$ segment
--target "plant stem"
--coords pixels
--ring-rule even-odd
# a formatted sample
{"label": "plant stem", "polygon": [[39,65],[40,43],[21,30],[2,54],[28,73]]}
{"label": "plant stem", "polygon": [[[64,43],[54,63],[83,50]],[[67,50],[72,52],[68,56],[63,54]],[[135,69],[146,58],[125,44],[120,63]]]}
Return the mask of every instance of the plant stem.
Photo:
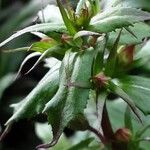
{"label": "plant stem", "polygon": [[94,128],[90,126],[89,125],[88,130],[92,132],[96,135],[97,135],[97,136],[104,145],[107,143],[105,137],[102,135],[103,134]]}

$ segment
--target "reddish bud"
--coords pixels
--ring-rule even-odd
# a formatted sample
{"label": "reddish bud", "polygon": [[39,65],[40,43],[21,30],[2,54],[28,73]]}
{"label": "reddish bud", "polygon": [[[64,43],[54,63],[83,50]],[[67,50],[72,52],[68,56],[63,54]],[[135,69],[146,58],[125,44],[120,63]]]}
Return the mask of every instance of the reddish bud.
{"label": "reddish bud", "polygon": [[88,25],[90,21],[91,16],[89,8],[85,5],[85,8],[81,9],[81,12],[77,15],[76,16],[76,23],[77,27],[84,27],[88,26]]}
{"label": "reddish bud", "polygon": [[127,65],[132,63],[133,61],[134,52],[135,46],[133,45],[128,45],[130,46],[122,47],[120,48],[119,53],[119,61],[124,64]]}
{"label": "reddish bud", "polygon": [[95,83],[98,87],[102,87],[105,86],[110,78],[106,76],[105,76],[103,72],[100,73],[93,78],[93,79]]}
{"label": "reddish bud", "polygon": [[88,44],[89,42],[89,46],[95,46],[96,42],[97,42],[97,38],[99,37],[95,36],[91,36],[90,38],[89,36]]}
{"label": "reddish bud", "polygon": [[132,134],[130,130],[126,128],[121,128],[117,130],[115,134],[115,139],[118,141],[128,143],[130,140],[132,136]]}
{"label": "reddish bud", "polygon": [[72,37],[66,34],[62,34],[61,39],[62,43],[68,43],[72,38]]}

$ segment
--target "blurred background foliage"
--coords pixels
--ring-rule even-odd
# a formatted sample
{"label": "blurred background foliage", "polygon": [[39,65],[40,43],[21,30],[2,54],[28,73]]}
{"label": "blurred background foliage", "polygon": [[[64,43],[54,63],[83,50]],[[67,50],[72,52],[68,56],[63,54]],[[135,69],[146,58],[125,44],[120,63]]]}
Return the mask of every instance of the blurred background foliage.
{"label": "blurred background foliage", "polygon": [[[8,106],[12,103],[15,103],[19,101],[29,93],[38,82],[42,78],[46,71],[46,69],[40,66],[44,66],[41,63],[33,72],[26,76],[20,77],[14,82],[13,80],[20,64],[27,53],[22,52],[10,53],[3,53],[2,50],[30,45],[32,41],[37,40],[32,35],[27,35],[22,38],[16,40],[12,42],[8,45],[2,49],[0,49],[0,111],[1,109],[0,118],[0,133],[4,129],[4,125],[6,121],[12,114],[12,109]],[[19,29],[32,24],[35,24],[36,16],[37,12],[47,5],[48,3],[52,3],[52,1],[44,0],[43,4],[41,0],[0,0],[0,41],[2,41],[15,32]],[[37,144],[42,142],[36,135],[34,131],[34,125],[32,121],[27,122],[25,121],[21,121],[15,125],[8,135],[0,144],[0,150],[33,150]],[[33,59],[27,63],[23,69],[22,75],[29,68],[36,61]]]}

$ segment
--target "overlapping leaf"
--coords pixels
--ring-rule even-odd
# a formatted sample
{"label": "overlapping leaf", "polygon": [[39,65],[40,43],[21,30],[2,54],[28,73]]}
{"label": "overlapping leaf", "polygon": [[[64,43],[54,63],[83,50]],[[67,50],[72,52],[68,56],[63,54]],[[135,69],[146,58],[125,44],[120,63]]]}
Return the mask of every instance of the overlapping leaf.
{"label": "overlapping leaf", "polygon": [[150,49],[149,51],[150,44],[150,40],[146,42],[146,43],[136,55],[136,59],[145,59],[149,57],[150,57]]}
{"label": "overlapping leaf", "polygon": [[140,122],[143,123],[143,121],[140,115],[140,111],[137,109],[136,104],[130,95],[127,94],[123,89],[124,88],[122,88],[117,85],[112,81],[109,81],[109,83],[108,87],[110,90],[111,91],[115,94],[116,94],[125,101],[132,110]]}
{"label": "overlapping leaf", "polygon": [[51,47],[44,51],[43,53],[35,63],[32,67],[26,74],[27,74],[33,70],[37,65],[47,57],[49,57],[53,55],[54,54],[64,54],[66,50],[61,47],[62,46],[57,45],[52,47]]}
{"label": "overlapping leaf", "polygon": [[[86,85],[89,85],[89,83],[91,75],[91,69],[93,61],[94,53],[92,48],[91,48],[84,51],[86,52],[75,54],[70,54],[70,58],[64,58],[63,65],[64,65],[62,69],[61,68],[62,75],[60,83],[59,89],[56,94],[50,102],[46,104],[45,110],[48,114],[48,119],[51,125],[52,125],[54,137],[53,136],[53,141],[47,145],[43,145],[41,146],[45,148],[50,147],[57,143],[58,139],[62,132],[65,126],[66,127],[70,121],[72,121],[77,118],[82,114],[84,113],[84,110],[86,106],[88,97],[89,95],[89,87],[86,87],[84,83],[86,83]],[[70,74],[69,78],[67,78],[67,74],[65,74],[69,71]],[[64,59],[69,59],[69,61],[65,62],[67,61]],[[66,68],[70,69],[66,72]],[[69,57],[67,55],[67,53],[65,57]],[[72,56],[75,55],[74,57]]]}
{"label": "overlapping leaf", "polygon": [[61,2],[59,1],[61,0],[56,0],[57,2],[57,4],[60,10],[64,23],[68,31],[71,35],[74,35],[76,33],[76,29],[74,25],[71,21],[69,17],[68,16],[68,15]]}
{"label": "overlapping leaf", "polygon": [[41,31],[42,32],[54,32],[52,31],[61,32],[67,32],[65,26],[63,24],[57,23],[44,23],[42,24],[38,24],[31,26],[30,26],[19,31],[11,36],[7,39],[1,43],[0,42],[0,47],[1,47],[7,43],[20,36],[26,33]]}
{"label": "overlapping leaf", "polygon": [[[113,127],[113,131],[115,131],[119,128],[121,127],[125,127],[124,117],[126,110],[127,104],[121,99],[117,99],[113,101],[109,101],[108,99],[107,103],[107,107],[108,113],[112,127]],[[131,115],[132,119],[132,123],[134,127],[134,132],[135,130],[137,131],[139,127],[143,126],[137,122],[133,116],[134,115]],[[129,115],[128,117],[130,117]]]}
{"label": "overlapping leaf", "polygon": [[[135,34],[136,38],[127,31],[124,29],[123,28],[122,33],[120,39],[119,44],[123,45],[127,44],[129,45],[142,43],[142,40],[146,37],[150,37],[150,26],[148,24],[140,22],[141,23],[135,23],[133,27],[129,27],[131,31]],[[119,33],[119,29],[117,30],[115,31],[117,32],[111,32],[109,38],[108,44],[111,45],[114,43],[115,39],[115,38],[118,34]]]}
{"label": "overlapping leaf", "polygon": [[150,1],[148,0],[141,0],[143,1],[139,0],[107,0],[105,3],[105,7],[103,8],[107,9],[111,9],[113,7],[117,7],[117,8],[121,7],[125,7],[140,8],[141,9],[142,7],[142,9],[150,11]]}
{"label": "overlapping leaf", "polygon": [[[29,118],[33,117],[38,114],[41,113],[45,105],[52,97],[55,93],[58,87],[59,77],[59,69],[58,71],[59,64],[55,66],[54,66],[43,78],[33,90],[29,94],[23,101],[23,103],[19,103],[19,107],[16,107],[19,109],[15,109],[15,111],[12,117],[7,121],[6,125],[9,125],[16,121],[17,121],[24,118]],[[18,105],[13,105],[16,106]]]}
{"label": "overlapping leaf", "polygon": [[84,7],[86,2],[86,0],[79,0],[79,1],[76,8],[76,14],[78,14],[79,15],[81,11]]}
{"label": "overlapping leaf", "polygon": [[150,41],[149,39],[146,43],[136,55],[135,58],[135,60],[138,60],[138,66],[143,67],[145,70],[150,71],[150,50],[149,49],[150,45]]}
{"label": "overlapping leaf", "polygon": [[124,79],[121,79],[120,82],[121,85],[123,90],[130,96],[138,108],[146,115],[148,115],[150,112],[150,108],[149,110],[150,106],[150,79],[145,77],[134,76],[130,76]]}
{"label": "overlapping leaf", "polygon": [[[81,114],[83,113],[87,103],[87,100],[89,96],[89,88],[91,73],[91,68],[93,61],[94,53],[93,49],[87,49],[84,54],[79,54],[79,55],[75,63],[75,65],[71,78],[71,83],[76,83],[71,87],[69,88],[66,103],[66,105],[64,109],[65,115],[66,115],[65,118],[67,122],[70,120],[74,119],[76,117],[81,113]],[[87,86],[87,87],[85,86],[86,84]]]}
{"label": "overlapping leaf", "polygon": [[90,23],[89,29],[93,31],[104,33],[102,32],[109,32],[113,31],[118,28],[125,27],[134,24],[134,23],[146,20],[150,20],[150,13],[134,8],[130,8],[126,7],[128,8],[115,8],[108,10],[105,11],[99,14],[98,14],[94,17],[92,19]]}
{"label": "overlapping leaf", "polygon": [[43,53],[48,49],[56,45],[57,43],[55,41],[51,40],[47,41],[49,40],[45,41],[42,41],[33,43],[30,48],[31,50],[36,51],[42,53]]}
{"label": "overlapping leaf", "polygon": [[73,69],[73,65],[76,57],[76,53],[71,53],[73,52],[68,51],[65,55],[61,65],[60,72],[60,79],[59,88],[57,92],[51,100],[46,105],[44,109],[44,112],[47,112],[48,116],[48,120],[52,127],[53,133],[53,140],[49,144],[45,145],[46,144],[38,146],[38,148],[43,147],[45,148],[50,147],[56,144],[59,138],[63,131],[64,126],[63,123],[65,123],[61,121],[64,116],[63,111],[64,105],[65,105],[67,90],[67,84]]}

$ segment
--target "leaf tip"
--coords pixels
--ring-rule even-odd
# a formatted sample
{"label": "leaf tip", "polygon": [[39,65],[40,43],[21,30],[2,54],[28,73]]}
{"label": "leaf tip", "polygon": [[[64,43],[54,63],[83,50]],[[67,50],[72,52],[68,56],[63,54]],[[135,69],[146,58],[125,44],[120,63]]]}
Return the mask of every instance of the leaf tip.
{"label": "leaf tip", "polygon": [[47,149],[56,145],[58,141],[59,137],[56,139],[54,138],[51,142],[47,144],[43,144],[36,146],[36,148],[37,150],[42,148]]}
{"label": "leaf tip", "polygon": [[0,142],[3,140],[11,129],[12,125],[12,123],[11,123],[7,125],[4,131],[0,136]]}

